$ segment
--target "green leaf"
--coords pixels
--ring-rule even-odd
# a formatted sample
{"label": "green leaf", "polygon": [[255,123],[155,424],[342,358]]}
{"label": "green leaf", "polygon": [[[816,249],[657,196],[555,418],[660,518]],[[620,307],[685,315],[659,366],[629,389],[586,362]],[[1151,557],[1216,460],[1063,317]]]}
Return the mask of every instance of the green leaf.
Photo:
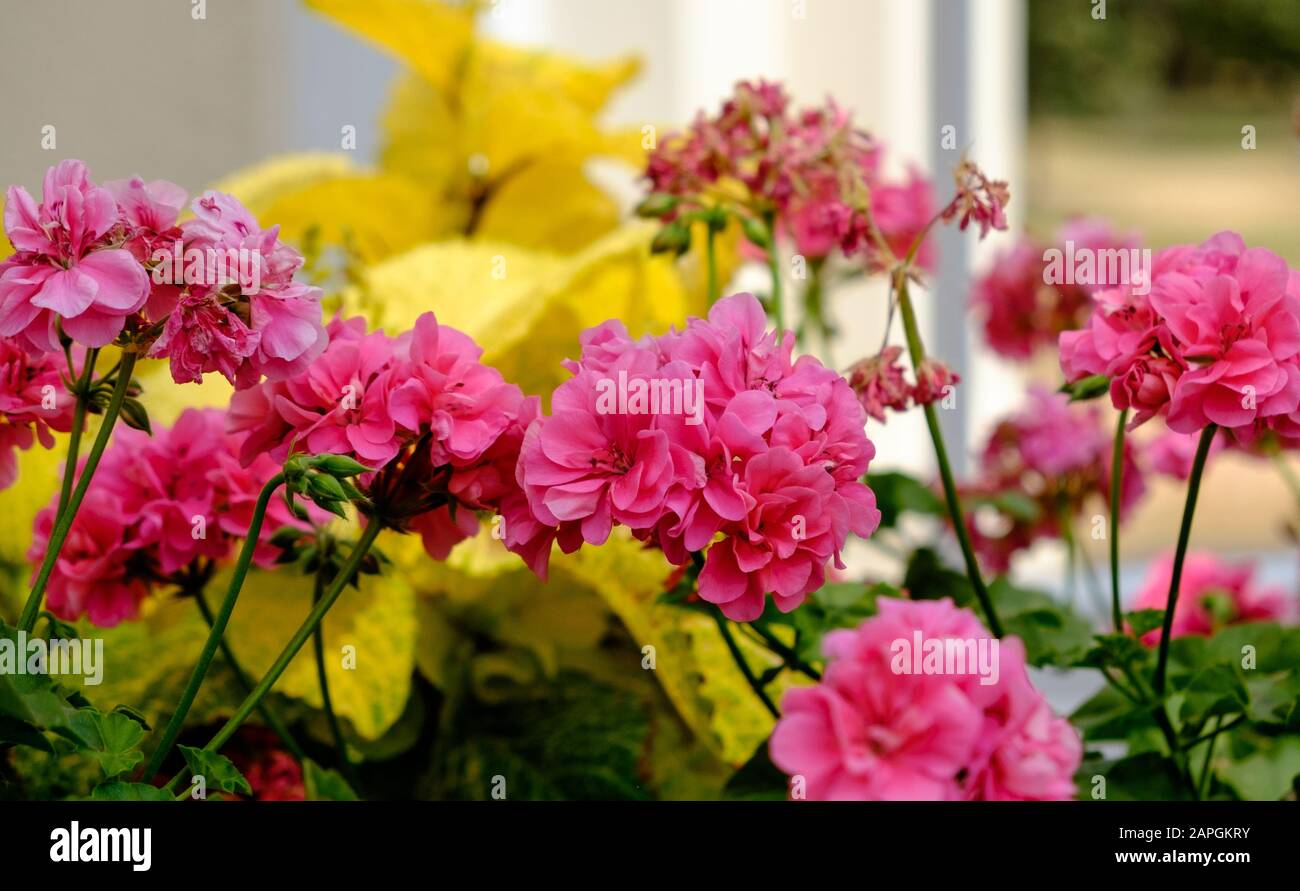
{"label": "green leaf", "polygon": [[1086,377],[1072,383],[1068,383],[1062,386],[1060,391],[1069,395],[1071,402],[1089,400],[1097,398],[1108,392],[1110,380],[1107,376],[1098,374]]}
{"label": "green leaf", "polygon": [[97,801],[173,801],[173,796],[162,789],[148,784],[117,781],[110,781],[97,786],[92,790],[91,799]]}
{"label": "green leaf", "polygon": [[1090,796],[1088,781],[1092,775],[1101,774],[1106,778],[1106,801],[1190,800],[1192,794],[1181,776],[1177,765],[1170,759],[1158,753],[1147,752],[1112,762],[1090,765],[1086,763],[1081,769],[1079,777],[1085,796]]}
{"label": "green leaf", "polygon": [[789,613],[780,613],[771,602],[759,623],[784,624],[793,627],[799,634],[798,656],[806,661],[820,660],[822,656],[822,640],[827,633],[838,629],[855,627],[876,612],[876,602],[879,597],[900,597],[899,590],[885,583],[869,585],[859,582],[834,582],[825,585],[809,596],[800,608]]}
{"label": "green leaf", "polygon": [[1138,706],[1108,685],[1077,708],[1070,718],[1071,723],[1079,729],[1087,740],[1122,740],[1134,733],[1144,731],[1155,726],[1150,706]]}
{"label": "green leaf", "polygon": [[1184,698],[1180,713],[1181,720],[1186,724],[1200,724],[1212,717],[1234,714],[1245,711],[1249,704],[1249,695],[1243,682],[1231,666],[1217,665],[1202,670],[1192,677],[1182,691]]}
{"label": "green leaf", "polygon": [[1086,653],[1092,640],[1091,626],[1067,606],[1057,603],[1048,595],[1042,592],[1016,587],[1005,577],[998,577],[989,586],[989,595],[1007,633],[1017,635],[1025,644],[1027,661],[1034,666],[1054,665],[1061,666],[1072,665]]}
{"label": "green leaf", "polygon": [[497,792],[509,800],[639,800],[648,797],[641,771],[641,757],[649,722],[632,695],[573,672],[563,670],[544,698],[511,702],[495,706],[469,705],[460,716],[460,733],[441,753],[434,766],[426,793],[437,799],[488,800]]}
{"label": "green leaf", "polygon": [[636,206],[635,211],[636,215],[643,218],[658,218],[670,212],[678,204],[678,197],[668,193],[651,193]]}
{"label": "green leaf", "polygon": [[1160,609],[1145,609],[1125,613],[1124,617],[1134,637],[1140,638],[1152,631],[1161,628],[1165,611]]}
{"label": "green leaf", "polygon": [[937,599],[948,597],[960,606],[971,606],[975,600],[974,592],[966,576],[943,565],[937,553],[932,548],[922,547],[914,551],[906,569],[902,585],[913,599]]}
{"label": "green leaf", "polygon": [[788,777],[771,762],[766,740],[748,761],[731,776],[724,788],[724,796],[729,799],[746,800],[785,800],[787,796]]}
{"label": "green leaf", "polygon": [[742,230],[746,239],[758,248],[765,248],[769,245],[770,237],[767,227],[760,221],[750,216],[740,215],[739,218]]}
{"label": "green leaf", "polygon": [[221,754],[194,747],[182,745],[178,746],[192,775],[204,777],[207,786],[224,792],[251,795],[252,790],[248,782],[231,761]]}
{"label": "green leaf", "polygon": [[303,761],[304,782],[307,800],[355,801],[360,799],[342,776],[335,770],[323,768],[310,759]]}
{"label": "green leaf", "polygon": [[0,745],[23,745],[53,754],[55,750],[51,742],[39,728],[9,715],[0,715]]}
{"label": "green leaf", "polygon": [[1234,789],[1240,797],[1249,800],[1277,800],[1287,794],[1300,774],[1300,737],[1288,735],[1272,738],[1262,738],[1260,747],[1245,758],[1216,765],[1216,775]]}
{"label": "green leaf", "polygon": [[869,473],[866,481],[875,494],[877,506],[881,513],[880,528],[894,528],[903,512],[912,512],[941,517],[947,513],[944,503],[937,494],[914,478],[899,472]]}
{"label": "green leaf", "polygon": [[111,779],[135,767],[143,758],[140,746],[144,737],[144,730],[137,722],[120,713],[103,714],[91,709],[80,709],[71,722],[78,737],[92,741],[85,752],[99,764],[106,777]]}

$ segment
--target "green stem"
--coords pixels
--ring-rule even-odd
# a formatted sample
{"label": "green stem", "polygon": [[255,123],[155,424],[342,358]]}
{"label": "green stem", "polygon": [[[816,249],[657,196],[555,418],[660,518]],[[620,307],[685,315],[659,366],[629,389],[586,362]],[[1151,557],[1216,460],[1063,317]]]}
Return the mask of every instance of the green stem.
{"label": "green stem", "polygon": [[[259,713],[268,726],[281,740],[287,749],[299,763],[305,760],[306,754],[290,733],[287,725],[279,716],[278,711],[272,708],[268,702],[259,703]],[[237,660],[229,643],[223,635],[220,640],[220,647],[223,657],[239,682],[241,691],[246,695],[253,687],[252,681]],[[215,617],[202,590],[196,590],[192,594],[210,630],[215,624]]]}
{"label": "green stem", "polygon": [[720,296],[719,290],[715,240],[716,236],[715,227],[711,218],[706,224],[706,248],[708,305],[712,306]]}
{"label": "green stem", "polygon": [[[263,677],[231,717],[205,746],[204,751],[217,751],[235,732],[254,710],[259,702],[267,695],[323,619],[357,571],[364,558],[384,525],[372,517],[346,562],[322,599],[316,604]],[[164,788],[173,792],[185,774],[182,770]]]}
{"label": "green stem", "polygon": [[[31,633],[39,613],[48,580],[111,435],[131,381],[131,375],[136,359],[136,352],[124,352],[113,392],[105,411],[104,417],[87,457],[86,463],[65,510],[58,516],[47,545],[45,555],[32,590],[19,617],[18,628]],[[75,473],[75,467],[65,468],[65,474]]]}
{"label": "green stem", "polygon": [[1214,720],[1214,730],[1210,733],[1199,781],[1197,785],[1198,799],[1203,799],[1208,789],[1208,782],[1213,754],[1222,722],[1221,716],[1217,716]]}
{"label": "green stem", "polygon": [[[356,787],[351,764],[341,726],[332,704],[325,662],[324,628],[322,623],[317,626],[313,635],[316,666],[322,705],[341,764],[350,784]],[[313,594],[313,607],[318,605],[324,592],[324,575],[318,570],[315,579]]]}
{"label": "green stem", "polygon": [[284,473],[278,473],[263,486],[256,503],[251,523],[226,593],[185,689],[142,775],[146,782],[155,775],[162,766],[182,728],[224,634],[259,542],[260,532],[270,500],[285,480]]}
{"label": "green stem", "polygon": [[767,230],[768,240],[767,252],[771,281],[770,311],[779,336],[784,330],[782,285],[780,263],[777,247],[777,235],[775,221],[775,216],[771,211],[764,213],[764,222]]}
{"label": "green stem", "polygon": [[714,616],[721,635],[733,659],[749,684],[765,707],[774,718],[780,718],[780,713],[761,683],[755,675],[745,659],[727,625],[727,619],[719,612],[715,612]]}
{"label": "green stem", "polygon": [[[947,510],[960,546],[969,579],[984,612],[991,632],[999,639],[1003,634],[1003,630],[982,577],[965,522],[963,513],[941,430],[933,403],[922,406],[934,449],[942,482]],[[906,273],[897,275],[897,298],[913,368],[919,368],[926,358],[914,309],[908,291]]]}
{"label": "green stem", "polygon": [[1109,547],[1112,596],[1112,617],[1116,633],[1123,633],[1123,626],[1119,566],[1119,542],[1120,508],[1122,485],[1124,442],[1128,417],[1128,409],[1121,412],[1117,423],[1113,446],[1110,488]]}
{"label": "green stem", "polygon": [[1284,453],[1274,448],[1271,452],[1271,457],[1279,472],[1298,505],[1300,505],[1300,481],[1291,467]]}
{"label": "green stem", "polygon": [[[1170,585],[1159,644],[1157,665],[1154,676],[1154,689],[1158,699],[1162,699],[1166,688],[1167,667],[1172,625],[1178,599],[1182,573],[1197,499],[1204,468],[1217,426],[1211,423],[1202,433],[1189,477],[1186,501],[1173,563]],[[1156,705],[1163,712],[1164,707],[1162,702]]]}
{"label": "green stem", "polygon": [[767,647],[780,657],[791,668],[818,682],[822,679],[821,673],[801,659],[795,651],[783,643],[770,631],[762,626],[750,623],[750,627],[759,635]]}
{"label": "green stem", "polygon": [[[84,428],[89,402],[89,391],[94,369],[99,351],[96,347],[87,351],[83,370],[78,382],[73,419],[57,510],[55,514],[56,520],[63,515],[70,500],[79,456],[80,442]],[[73,372],[69,361],[69,375]]]}

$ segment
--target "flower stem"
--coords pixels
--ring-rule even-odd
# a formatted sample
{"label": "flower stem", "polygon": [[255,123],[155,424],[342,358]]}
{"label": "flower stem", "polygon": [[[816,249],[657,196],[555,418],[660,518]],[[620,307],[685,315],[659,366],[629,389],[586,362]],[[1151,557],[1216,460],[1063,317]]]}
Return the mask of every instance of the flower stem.
{"label": "flower stem", "polygon": [[[254,689],[245,699],[230,718],[204,747],[205,751],[216,752],[238,729],[270,691],[323,619],[357,571],[364,557],[384,526],[378,519],[371,518],[346,562],[321,600],[316,604]],[[173,792],[185,774],[181,770],[164,788]]]}
{"label": "flower stem", "polygon": [[720,295],[719,290],[718,275],[716,255],[716,230],[711,218],[706,224],[706,252],[707,274],[707,300],[710,307],[715,303]]}
{"label": "flower stem", "polygon": [[[354,776],[341,726],[332,704],[325,661],[324,634],[324,627],[322,623],[317,626],[313,635],[316,666],[322,704],[341,765],[350,784],[355,788]],[[313,607],[318,605],[324,592],[324,576],[319,570],[316,574],[313,593]]]}
{"label": "flower stem", "polygon": [[[1186,501],[1173,563],[1170,586],[1162,627],[1157,664],[1154,676],[1154,688],[1157,698],[1162,698],[1166,688],[1167,666],[1173,619],[1178,599],[1182,572],[1189,541],[1193,517],[1204,468],[1217,426],[1212,423],[1202,432],[1189,478]],[[1164,707],[1162,702],[1156,706],[1163,711]]]}
{"label": "flower stem", "polygon": [[[81,436],[84,430],[89,400],[89,389],[99,351],[97,347],[87,350],[83,371],[79,379],[76,393],[74,414],[58,505],[55,515],[56,521],[64,512],[71,497],[79,454]],[[69,362],[69,375],[73,372]]]}
{"label": "flower stem", "polygon": [[727,625],[727,619],[719,612],[715,612],[714,616],[721,635],[733,659],[749,684],[765,707],[774,718],[780,718],[780,713],[761,683],[755,675],[745,659]]}
{"label": "flower stem", "polygon": [[[969,536],[938,419],[932,402],[923,407],[943,486],[946,506],[963,555],[968,577],[984,612],[991,632],[999,639],[1003,634],[1003,630],[982,577]],[[902,272],[897,277],[897,298],[913,368],[919,367],[926,357],[912,303],[908,291],[906,273]]]}
{"label": "flower stem", "polygon": [[[31,592],[19,617],[18,628],[31,633],[38,616],[49,578],[110,437],[129,387],[137,353],[129,351],[123,354],[115,385],[102,422],[87,457],[85,466],[65,508],[58,516],[46,548],[46,552]],[[65,475],[76,473],[75,467],[65,468]]]}
{"label": "flower stem", "polygon": [[1116,633],[1122,633],[1123,620],[1122,615],[1119,567],[1119,532],[1125,432],[1128,419],[1128,409],[1120,412],[1117,423],[1113,446],[1110,488],[1110,538],[1109,547],[1112,596],[1112,617]]}
{"label": "flower stem", "polygon": [[[277,712],[269,703],[264,701],[258,707],[259,713],[268,726],[281,740],[287,749],[299,763],[306,759],[306,753],[293,737],[288,728]],[[237,660],[228,642],[223,635],[220,641],[220,647],[223,657],[237,678],[242,692],[246,695],[253,687],[252,681]],[[206,622],[210,628],[215,625],[215,617],[202,590],[196,590],[193,596]]]}
{"label": "flower stem", "polygon": [[275,492],[285,481],[284,473],[277,473],[262,488],[255,506],[251,524],[241,550],[225,596],[215,617],[208,635],[189,680],[160,740],[146,766],[142,776],[147,781],[156,774],[164,762],[181,730],[222,639],[253,558],[269,503]]}
{"label": "flower stem", "polygon": [[761,638],[767,647],[780,657],[791,668],[803,674],[813,680],[821,682],[822,676],[820,672],[800,658],[795,650],[785,645],[768,629],[752,622],[750,626]]}
{"label": "flower stem", "polygon": [[774,214],[770,211],[763,214],[768,237],[767,254],[771,279],[770,312],[775,323],[779,336],[785,330],[783,316],[783,301],[780,262],[777,250],[777,235]]}

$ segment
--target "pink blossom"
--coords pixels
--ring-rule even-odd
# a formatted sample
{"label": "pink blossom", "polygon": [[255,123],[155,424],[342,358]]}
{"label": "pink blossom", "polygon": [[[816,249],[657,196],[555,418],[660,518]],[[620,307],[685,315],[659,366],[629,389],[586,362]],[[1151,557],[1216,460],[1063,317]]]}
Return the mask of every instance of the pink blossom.
{"label": "pink blossom", "polygon": [[960,382],[960,377],[949,369],[945,363],[932,358],[925,358],[915,372],[915,382],[911,394],[914,403],[918,405],[928,405],[945,397],[953,386]]}
{"label": "pink blossom", "polygon": [[848,375],[849,384],[858,396],[863,408],[867,415],[883,423],[886,419],[885,408],[904,412],[910,405],[912,390],[905,379],[903,368],[898,361],[903,349],[898,346],[888,346],[876,356],[861,360],[850,368]]}
{"label": "pink blossom", "polygon": [[[1214,554],[1190,552],[1185,557],[1171,631],[1173,637],[1189,635],[1209,636],[1223,626],[1258,621],[1291,621],[1295,614],[1295,601],[1279,589],[1261,587],[1253,581],[1254,567],[1250,563],[1232,564],[1221,562]],[[1172,576],[1173,557],[1170,553],[1154,561],[1143,585],[1133,601],[1133,610],[1166,609]],[[1155,647],[1159,642],[1161,630],[1149,631],[1142,639],[1144,644]]]}
{"label": "pink blossom", "polygon": [[[584,334],[582,358],[568,365],[575,375],[555,392],[552,416],[537,419],[526,432],[516,474],[527,500],[508,503],[509,543],[542,572],[552,541],[569,553],[585,543],[603,543],[616,523],[660,548],[678,566],[705,549],[699,595],[739,622],[758,617],[770,592],[778,608],[788,612],[823,582],[828,562],[841,567],[840,551],[850,532],[867,537],[880,521],[873,494],[861,481],[874,451],[863,431],[863,411],[847,382],[809,356],[792,361],[793,339],[788,332],[768,332],[764,312],[752,295],[740,294],[716,302],[706,319],[690,319],[685,331],[633,342],[621,326],[608,323]],[[701,401],[694,414],[669,409],[625,410],[601,401],[613,379],[694,395]]]}
{"label": "pink blossom", "polygon": [[44,448],[52,448],[56,442],[50,430],[65,432],[71,430],[73,401],[61,378],[66,371],[66,362],[60,353],[31,352],[13,338],[0,338],[0,491],[15,483],[18,473],[17,451],[29,449],[38,441]]}
{"label": "pink blossom", "polygon": [[[787,774],[803,778],[809,799],[869,800],[1054,799],[1073,797],[1072,775],[1082,756],[1080,741],[1067,722],[1052,715],[1041,695],[1030,685],[1024,665],[1023,647],[1014,636],[996,643],[970,611],[956,608],[950,600],[911,601],[882,598],[878,613],[854,629],[830,632],[823,643],[829,661],[820,684],[788,690],[768,747],[774,763]],[[996,647],[997,679],[992,683],[972,669],[964,673],[905,673],[897,641],[913,644],[918,633],[922,640],[955,640]]]}
{"label": "pink blossom", "polygon": [[68,160],[51,167],[44,177],[43,200],[39,205],[23,187],[9,187],[4,216],[5,232],[17,252],[0,265],[0,336],[15,337],[35,350],[59,350],[56,325],[79,344],[102,348],[118,337],[128,317],[142,308],[149,295],[148,275],[130,252],[114,245],[112,235],[119,222],[119,211],[110,191],[92,184],[87,167],[79,161]]}
{"label": "pink blossom", "polygon": [[[118,430],[86,495],[49,581],[49,609],[69,621],[85,613],[94,624],[107,627],[136,616],[142,600],[159,585],[186,583],[189,576],[203,577],[212,566],[231,557],[251,526],[253,507],[265,483],[280,470],[277,463],[262,455],[247,469],[238,465],[235,440],[224,433],[224,412],[212,409],[186,409],[172,428],[158,427],[152,436],[129,428]],[[281,526],[297,523],[282,500],[274,499],[270,504],[253,557],[260,566],[271,566],[277,554],[268,539]],[[36,565],[43,559],[55,516],[58,495],[38,516],[29,558]]]}
{"label": "pink blossom", "polygon": [[[1200,437],[1196,434],[1184,434],[1166,430],[1158,435],[1148,443],[1145,450],[1152,469],[1159,473],[1185,482],[1190,476]],[[1223,436],[1216,436],[1211,445],[1209,455],[1217,454],[1227,446]]]}
{"label": "pink blossom", "polygon": [[989,179],[973,162],[964,160],[954,171],[956,190],[954,197],[940,214],[946,222],[957,218],[959,228],[964,231],[972,220],[980,227],[980,238],[985,237],[990,229],[1004,230],[1008,226],[1004,209],[1010,198],[1007,182]]}

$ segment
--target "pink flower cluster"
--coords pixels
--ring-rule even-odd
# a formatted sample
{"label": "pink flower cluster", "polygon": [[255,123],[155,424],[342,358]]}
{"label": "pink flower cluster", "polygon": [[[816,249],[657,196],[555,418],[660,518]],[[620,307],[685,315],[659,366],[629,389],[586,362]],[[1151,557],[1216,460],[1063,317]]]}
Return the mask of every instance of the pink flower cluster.
{"label": "pink flower cluster", "polygon": [[1064,225],[1050,244],[1045,245],[1026,236],[996,258],[986,274],[975,282],[971,296],[972,306],[983,320],[985,338],[990,347],[1007,359],[1028,360],[1041,346],[1056,345],[1060,333],[1082,326],[1093,309],[1092,293],[1098,288],[1088,284],[1053,281],[1045,253],[1051,247],[1061,251],[1068,243],[1076,251],[1089,251],[1098,257],[1102,251],[1125,250],[1139,247],[1136,237],[1119,234],[1103,221],[1095,219],[1080,219]]}
{"label": "pink flower cluster", "polygon": [[[1173,637],[1189,635],[1209,636],[1224,626],[1257,621],[1293,622],[1296,612],[1296,600],[1278,588],[1262,588],[1253,581],[1254,567],[1249,564],[1233,565],[1219,561],[1213,554],[1192,552],[1186,555],[1180,582],[1180,595],[1175,609],[1171,631]],[[1165,610],[1172,578],[1173,555],[1165,555],[1154,562],[1142,587],[1134,598],[1132,610]],[[1154,647],[1159,643],[1161,632],[1157,628],[1142,637],[1143,644]]]}
{"label": "pink flower cluster", "polygon": [[[1067,721],[1053,714],[1047,702],[1028,680],[1022,643],[1013,636],[995,642],[971,611],[957,608],[949,600],[915,601],[881,598],[878,614],[855,628],[830,632],[823,643],[829,663],[820,684],[788,690],[768,746],[773,763],[789,775],[804,777],[806,798],[818,800],[1060,800],[1074,797],[1073,775],[1083,752],[1078,735]],[[918,634],[923,641],[956,641],[965,646],[985,641],[997,661],[996,683],[972,670],[911,673],[900,660],[900,640],[912,646]]]}
{"label": "pink flower cluster", "polygon": [[[156,429],[153,436],[128,428],[118,430],[77,514],[48,584],[48,607],[57,617],[72,620],[84,614],[95,624],[106,628],[135,617],[144,598],[158,585],[182,583],[184,573],[195,573],[229,557],[249,530],[261,487],[280,469],[277,463],[264,455],[244,468],[238,460],[235,440],[224,433],[225,413],[212,409],[186,409],[172,428]],[[271,566],[277,554],[268,539],[281,526],[295,522],[283,500],[272,500],[254,557],[260,565]],[[39,566],[55,522],[57,496],[37,517],[29,559]]]}
{"label": "pink flower cluster", "polygon": [[241,458],[248,463],[267,453],[278,463],[294,453],[346,455],[377,470],[358,479],[382,520],[391,526],[419,532],[430,555],[445,559],[452,546],[477,531],[479,510],[498,510],[503,499],[520,497],[515,480],[515,464],[525,428],[539,414],[539,402],[505,381],[497,370],[480,362],[482,350],[465,334],[437,323],[434,313],[424,313],[411,330],[393,338],[380,331],[366,332],[364,319],[334,320],[329,327],[329,345],[300,376],[280,381],[269,380],[233,395],[228,428],[242,436]]}
{"label": "pink flower cluster", "polygon": [[1060,336],[1061,366],[1071,382],[1093,374],[1110,377],[1110,396],[1116,408],[1133,410],[1132,428],[1160,414],[1175,433],[1196,433],[1212,423],[1230,430],[1237,439],[1250,443],[1267,431],[1291,446],[1300,441],[1300,277],[1280,257],[1263,248],[1247,248],[1239,235],[1223,231],[1198,246],[1179,246],[1160,251],[1153,260],[1149,295],[1137,294],[1132,286],[1099,291],[1092,316],[1082,330],[1065,332]]}
{"label": "pink flower cluster", "polygon": [[886,408],[901,412],[913,406],[927,405],[943,398],[960,381],[960,377],[940,361],[927,358],[915,372],[915,383],[908,383],[903,366],[898,362],[903,348],[896,346],[887,346],[878,355],[858,361],[848,371],[848,381],[867,415],[882,423],[886,420]]}
{"label": "pink flower cluster", "polygon": [[[979,471],[974,482],[963,488],[963,500],[977,506],[967,518],[972,540],[983,561],[992,571],[1006,571],[1012,555],[1043,538],[1061,538],[1063,519],[1083,516],[1089,499],[1099,496],[1108,503],[1113,442],[1098,406],[1070,402],[1067,395],[1031,386],[1026,407],[996,425],[980,457]],[[1146,490],[1134,443],[1126,439],[1121,497],[1121,513],[1125,516]],[[1011,495],[1033,509],[1026,512],[1024,504],[1012,510],[1006,496]]]}
{"label": "pink flower cluster", "polygon": [[10,187],[4,215],[5,231],[17,252],[0,264],[0,336],[14,337],[32,351],[58,351],[60,332],[86,347],[104,347],[125,334],[149,349],[149,356],[168,358],[176,382],[199,381],[204,372],[218,371],[239,388],[251,386],[264,375],[278,379],[298,374],[324,349],[325,333],[320,318],[320,290],[292,280],[303,259],[278,239],[278,226],[263,231],[245,208],[231,196],[208,191],[191,205],[196,218],[177,226],[186,193],[173,183],[132,178],[96,186],[83,162],[67,159],[47,171],[40,205],[21,187]]}
{"label": "pink flower cluster", "polygon": [[[707,547],[698,593],[735,621],[752,621],[764,611],[768,592],[782,611],[790,611],[823,584],[828,560],[837,562],[848,532],[867,537],[880,522],[874,496],[861,480],[875,451],[864,432],[862,411],[846,381],[810,356],[792,359],[793,335],[766,330],[766,316],[754,296],[741,293],[716,302],[707,319],[692,318],[683,331],[633,340],[619,321],[607,322],[582,334],[582,358],[568,365],[574,376],[555,391],[551,414],[528,428],[519,458],[518,479],[526,498],[506,510],[507,542],[527,555],[536,572],[544,573],[553,540],[568,554],[584,543],[602,544],[617,523],[662,549],[671,563],[681,566]],[[613,402],[605,397],[615,390],[682,395],[682,404]]]}
{"label": "pink flower cluster", "polygon": [[31,448],[36,441],[46,448],[53,448],[55,441],[51,431],[67,432],[72,426],[73,401],[62,379],[66,371],[66,361],[61,353],[36,351],[32,352],[13,338],[0,338],[0,491],[14,484],[18,474],[17,451]]}
{"label": "pink flower cluster", "polygon": [[[670,135],[650,155],[646,172],[653,192],[680,198],[683,208],[708,207],[726,199],[729,183],[737,183],[749,197],[771,208],[779,231],[792,239],[797,252],[811,260],[826,258],[839,245],[847,253],[862,252],[873,265],[883,267],[902,257],[935,215],[931,183],[913,169],[902,183],[887,181],[882,173],[883,150],[870,135],[855,127],[850,114],[830,100],[824,105],[795,111],[780,84],[740,82],[715,117],[700,114],[685,133]],[[880,232],[894,257],[878,257],[879,243],[867,235],[872,224]],[[932,250],[927,244],[920,255],[922,266],[932,264]],[[865,214],[869,203],[871,223]]]}

